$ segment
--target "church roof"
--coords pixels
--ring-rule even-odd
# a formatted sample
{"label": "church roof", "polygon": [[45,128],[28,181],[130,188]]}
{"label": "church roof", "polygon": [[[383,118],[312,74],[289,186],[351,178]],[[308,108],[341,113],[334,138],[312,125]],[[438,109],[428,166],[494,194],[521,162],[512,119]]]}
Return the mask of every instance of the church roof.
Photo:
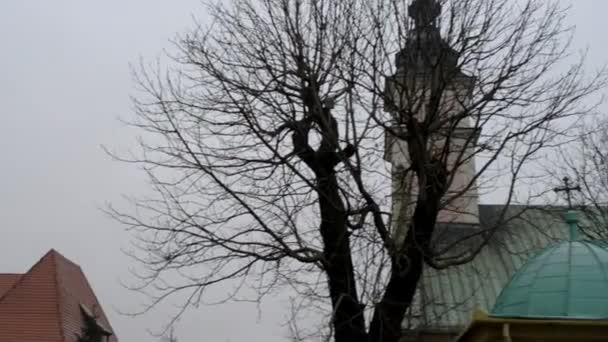
{"label": "church roof", "polygon": [[[47,254],[40,259],[31,269],[22,275],[0,275],[0,342],[75,342],[82,333],[86,320],[92,318],[87,316],[85,310],[90,311],[95,317],[98,324],[106,329],[111,330],[111,326],[81,268],[54,250],[50,250]],[[111,336],[109,342],[117,342],[116,338]]]}
{"label": "church roof", "polygon": [[501,293],[491,314],[496,317],[528,318],[593,319],[608,319],[608,251],[591,242],[566,241],[547,248],[524,264],[516,273]]}
{"label": "church roof", "polygon": [[2,297],[18,280],[21,276],[21,274],[0,274],[0,297]]}
{"label": "church roof", "polygon": [[[470,322],[471,314],[476,308],[489,312],[494,307],[496,299],[518,269],[523,266],[528,259],[547,247],[568,240],[568,226],[563,219],[563,213],[566,208],[562,206],[526,206],[510,205],[506,214],[506,221],[494,234],[492,238],[472,262],[442,270],[437,270],[427,267],[424,272],[414,304],[404,323],[404,329],[415,331],[446,331],[459,332]],[[504,207],[503,205],[479,205],[480,229],[492,227]],[[583,216],[580,225],[588,225]],[[448,226],[447,230],[458,231]]]}

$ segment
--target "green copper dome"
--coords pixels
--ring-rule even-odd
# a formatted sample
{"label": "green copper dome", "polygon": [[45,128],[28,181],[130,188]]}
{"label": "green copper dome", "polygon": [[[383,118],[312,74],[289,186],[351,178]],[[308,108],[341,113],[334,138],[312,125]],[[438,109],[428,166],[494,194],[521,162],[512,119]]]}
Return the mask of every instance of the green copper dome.
{"label": "green copper dome", "polygon": [[522,266],[503,290],[497,300],[491,315],[500,317],[523,318],[586,319],[608,319],[608,250],[601,247],[591,242],[575,241],[567,241],[548,248]]}

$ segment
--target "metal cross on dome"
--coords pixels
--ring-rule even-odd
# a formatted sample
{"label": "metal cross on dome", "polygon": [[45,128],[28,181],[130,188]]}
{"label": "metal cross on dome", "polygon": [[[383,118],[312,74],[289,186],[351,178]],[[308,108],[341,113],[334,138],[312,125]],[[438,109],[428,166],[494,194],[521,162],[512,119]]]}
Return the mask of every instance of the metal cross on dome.
{"label": "metal cross on dome", "polygon": [[554,188],[554,192],[558,193],[563,192],[565,192],[567,197],[568,204],[568,208],[572,210],[572,192],[576,191],[580,192],[581,191],[581,187],[579,185],[573,186],[570,185],[570,181],[569,177],[565,177],[563,178],[564,186],[562,187],[558,187]]}

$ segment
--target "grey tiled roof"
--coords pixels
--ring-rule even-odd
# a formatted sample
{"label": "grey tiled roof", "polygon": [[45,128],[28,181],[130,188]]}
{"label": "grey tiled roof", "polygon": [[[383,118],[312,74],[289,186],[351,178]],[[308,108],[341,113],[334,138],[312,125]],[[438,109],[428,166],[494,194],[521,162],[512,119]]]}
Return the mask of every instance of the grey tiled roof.
{"label": "grey tiled roof", "polygon": [[[548,245],[566,239],[568,235],[568,227],[561,217],[566,209],[562,207],[525,207],[511,205],[506,212],[507,221],[497,228],[489,241],[472,262],[464,265],[452,267],[439,271],[426,266],[413,310],[403,324],[406,330],[439,330],[460,331],[469,321],[475,307],[488,311],[493,307],[496,299],[513,274],[531,255],[535,254]],[[458,230],[492,228],[504,206],[494,205],[479,205],[481,227],[446,227],[443,233],[458,234]]]}

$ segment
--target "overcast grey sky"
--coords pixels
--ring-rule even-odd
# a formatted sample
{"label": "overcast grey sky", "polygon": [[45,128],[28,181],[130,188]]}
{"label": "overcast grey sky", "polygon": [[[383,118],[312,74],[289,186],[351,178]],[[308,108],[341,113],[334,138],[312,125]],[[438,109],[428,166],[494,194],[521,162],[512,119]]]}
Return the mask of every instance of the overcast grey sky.
{"label": "overcast grey sky", "polygon": [[[121,279],[129,282],[129,268],[138,266],[122,253],[121,248],[129,248],[129,235],[117,224],[102,214],[99,209],[106,201],[120,202],[120,194],[141,194],[147,190],[144,175],[132,166],[114,162],[99,148],[102,144],[126,150],[132,143],[133,133],[116,119],[130,114],[129,96],[134,88],[128,65],[142,56],[150,60],[170,46],[168,40],[191,25],[191,17],[204,18],[204,9],[197,0],[114,0],[94,1],[72,0],[2,0],[0,4],[0,203],[0,272],[24,272],[48,250],[54,248],[83,267],[122,342],[154,341],[146,330],[157,330],[169,317],[169,312],[161,309],[134,319],[124,316],[117,311],[135,310],[142,299],[120,286]],[[202,307],[188,312],[179,323],[177,332],[181,342],[210,341],[282,341],[287,332],[281,324],[285,315],[279,299],[264,306],[260,318],[256,306],[242,303],[218,307]],[[569,20],[578,27],[574,45],[579,48],[590,47],[589,66],[599,66],[608,61],[608,0],[575,0]]]}

